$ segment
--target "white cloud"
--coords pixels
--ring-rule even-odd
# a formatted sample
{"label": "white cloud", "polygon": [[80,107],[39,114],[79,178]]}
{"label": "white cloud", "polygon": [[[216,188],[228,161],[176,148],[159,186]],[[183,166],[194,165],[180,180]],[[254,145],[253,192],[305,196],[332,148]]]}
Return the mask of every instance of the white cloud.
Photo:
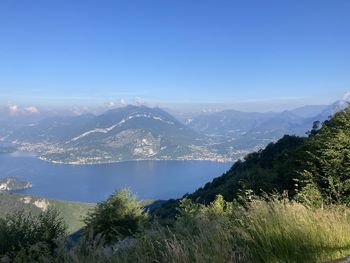
{"label": "white cloud", "polygon": [[26,113],[33,114],[38,114],[39,112],[39,111],[36,107],[32,106],[31,106],[24,108],[24,110]]}
{"label": "white cloud", "polygon": [[111,109],[116,107],[118,105],[113,101],[111,101],[106,104],[107,108],[110,108]]}
{"label": "white cloud", "polygon": [[343,95],[342,100],[346,101],[350,101],[350,91],[348,91]]}
{"label": "white cloud", "polygon": [[21,107],[16,104],[9,102],[7,106],[9,113],[11,116],[23,114],[36,114],[40,113],[38,109],[35,106]]}
{"label": "white cloud", "polygon": [[144,100],[142,98],[138,97],[137,96],[134,100],[134,101],[136,105],[140,105],[144,104]]}
{"label": "white cloud", "polygon": [[12,103],[8,104],[8,110],[9,108],[10,115],[14,115],[18,114],[20,110],[18,106],[19,105],[14,104],[10,104]]}
{"label": "white cloud", "polygon": [[125,99],[123,98],[121,98],[119,102],[119,103],[121,106],[122,107],[127,106],[127,103]]}
{"label": "white cloud", "polygon": [[76,115],[82,115],[80,114],[88,113],[89,112],[89,108],[85,106],[81,106],[83,107],[74,107],[70,109],[71,112]]}

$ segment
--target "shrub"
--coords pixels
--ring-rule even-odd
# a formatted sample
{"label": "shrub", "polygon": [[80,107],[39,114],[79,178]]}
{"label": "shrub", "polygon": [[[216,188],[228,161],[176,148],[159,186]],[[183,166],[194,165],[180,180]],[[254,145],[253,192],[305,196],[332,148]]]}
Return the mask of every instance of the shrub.
{"label": "shrub", "polygon": [[46,211],[41,213],[37,216],[30,214],[26,214],[22,212],[17,212],[7,215],[5,219],[0,219],[0,254],[2,258],[15,259],[19,251],[22,256],[32,251],[35,246],[45,247],[46,252],[53,253],[56,246],[56,241],[65,236],[66,227],[62,219],[57,211],[51,208]]}
{"label": "shrub", "polygon": [[89,214],[85,220],[86,226],[86,232],[88,235],[92,231],[94,237],[101,235],[103,236],[107,244],[111,244],[124,237],[135,234],[140,231],[148,220],[148,214],[144,212],[144,210],[139,201],[137,201],[136,197],[131,194],[129,190],[125,189],[112,195],[105,201],[98,204],[94,210]]}

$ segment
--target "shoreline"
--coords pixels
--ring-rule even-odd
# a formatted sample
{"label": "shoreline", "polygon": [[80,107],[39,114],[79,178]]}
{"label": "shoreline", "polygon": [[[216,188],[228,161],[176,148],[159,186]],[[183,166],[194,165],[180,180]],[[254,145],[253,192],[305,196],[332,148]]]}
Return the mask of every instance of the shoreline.
{"label": "shoreline", "polygon": [[221,161],[210,159],[134,159],[115,161],[111,161],[93,162],[83,163],[75,162],[71,162],[55,161],[43,158],[40,156],[35,155],[35,157],[39,160],[54,164],[73,165],[85,165],[114,164],[129,162],[136,162],[157,161],[184,161],[182,162],[191,161],[202,161],[206,162],[223,163],[231,164],[233,165],[238,159],[230,161]]}
{"label": "shoreline", "polygon": [[94,162],[81,163],[79,162],[71,162],[57,161],[48,159],[41,157],[39,152],[29,151],[18,150],[10,153],[4,153],[5,155],[8,154],[10,155],[18,153],[25,156],[33,157],[38,160],[43,161],[54,164],[75,165],[88,165],[109,164],[114,164],[128,162],[133,162],[154,161],[203,161],[219,163],[233,163],[237,161],[238,159],[237,160],[227,161],[219,161],[215,159],[132,159],[108,161]]}

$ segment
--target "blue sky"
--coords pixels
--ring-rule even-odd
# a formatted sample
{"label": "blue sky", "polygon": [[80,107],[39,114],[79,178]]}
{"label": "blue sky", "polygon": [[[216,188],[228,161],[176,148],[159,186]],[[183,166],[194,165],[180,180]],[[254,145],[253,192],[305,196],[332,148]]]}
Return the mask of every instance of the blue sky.
{"label": "blue sky", "polygon": [[70,105],[100,105],[123,98],[131,102],[136,96],[149,103],[241,103],[255,103],[259,105],[280,101],[279,108],[288,105],[328,103],[338,98],[350,88],[350,1],[346,0],[266,0],[216,1],[198,0],[93,1],[87,0],[31,1],[1,0],[0,5],[0,104],[16,103],[30,105]]}

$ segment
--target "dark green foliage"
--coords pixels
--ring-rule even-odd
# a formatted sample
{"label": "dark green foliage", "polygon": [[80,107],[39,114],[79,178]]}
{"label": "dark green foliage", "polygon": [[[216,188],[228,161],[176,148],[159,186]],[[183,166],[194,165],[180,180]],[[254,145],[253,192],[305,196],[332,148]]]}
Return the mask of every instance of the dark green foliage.
{"label": "dark green foliage", "polygon": [[66,226],[56,210],[52,209],[48,209],[47,211],[41,213],[37,216],[20,212],[16,212],[7,216],[6,218],[0,219],[0,253],[1,257],[6,257],[10,259],[15,258],[20,251],[22,255],[32,250],[32,246],[40,244],[52,254],[56,245],[55,241],[65,236]]}
{"label": "dark green foliage", "polygon": [[311,134],[304,146],[301,158],[304,162],[304,169],[299,172],[304,176],[304,184],[311,184],[316,186],[324,199],[328,202],[334,202],[350,204],[350,108],[345,109],[347,110],[335,114],[334,117],[329,120],[324,122],[322,128]]}
{"label": "dark green foliage", "polygon": [[148,215],[145,213],[141,203],[137,201],[136,197],[131,195],[131,193],[125,189],[112,195],[105,201],[97,205],[95,209],[91,212],[85,220],[87,227],[86,233],[90,234],[91,230],[94,236],[101,235],[107,243],[112,243],[126,236],[139,232],[148,219]]}
{"label": "dark green foliage", "polygon": [[150,212],[152,214],[156,217],[163,220],[167,221],[167,219],[174,219],[178,213],[178,209],[175,208],[179,207],[180,201],[179,199],[170,199],[159,206],[154,208],[155,209],[151,209]]}
{"label": "dark green foliage", "polygon": [[284,176],[290,172],[290,167],[285,167],[285,162],[290,160],[290,158],[294,153],[303,143],[305,139],[294,136],[285,136],[276,143],[271,143],[263,150],[247,155],[244,161],[237,162],[228,172],[221,177],[214,179],[212,183],[208,183],[203,188],[198,190],[189,196],[193,200],[203,203],[207,203],[212,202],[217,194],[222,194],[226,200],[232,200],[241,194],[239,193],[247,189],[253,190],[254,193],[259,194],[267,192],[290,190],[294,189],[291,176]]}
{"label": "dark green foliage", "polygon": [[[251,190],[256,194],[272,193],[277,191],[281,193],[286,190],[293,192],[295,191],[295,179],[299,176],[296,170],[302,163],[296,157],[300,148],[304,143],[306,139],[294,136],[290,136],[286,135],[276,143],[271,143],[263,150],[253,153],[247,155],[244,161],[237,161],[228,172],[208,183],[204,187],[199,189],[186,197],[196,202],[207,204],[215,200],[216,196],[219,194],[223,196],[225,200],[231,201],[238,197],[247,190]],[[154,215],[161,218],[172,217],[173,219],[176,214],[178,203],[175,199],[169,201],[153,211]]]}
{"label": "dark green foliage", "polygon": [[[313,204],[328,203],[343,203],[350,204],[350,107],[337,113],[330,119],[324,122],[321,128],[318,122],[315,122],[308,138],[302,138],[294,136],[285,136],[275,143],[271,143],[263,150],[247,155],[243,161],[237,161],[228,172],[214,180],[186,197],[196,202],[207,204],[213,201],[217,194],[221,194],[226,200],[230,201],[235,199],[247,190],[251,190],[256,195],[287,192],[290,198],[296,197],[300,200],[307,200]],[[161,218],[174,217],[178,203],[174,199],[154,210],[153,214]]]}

